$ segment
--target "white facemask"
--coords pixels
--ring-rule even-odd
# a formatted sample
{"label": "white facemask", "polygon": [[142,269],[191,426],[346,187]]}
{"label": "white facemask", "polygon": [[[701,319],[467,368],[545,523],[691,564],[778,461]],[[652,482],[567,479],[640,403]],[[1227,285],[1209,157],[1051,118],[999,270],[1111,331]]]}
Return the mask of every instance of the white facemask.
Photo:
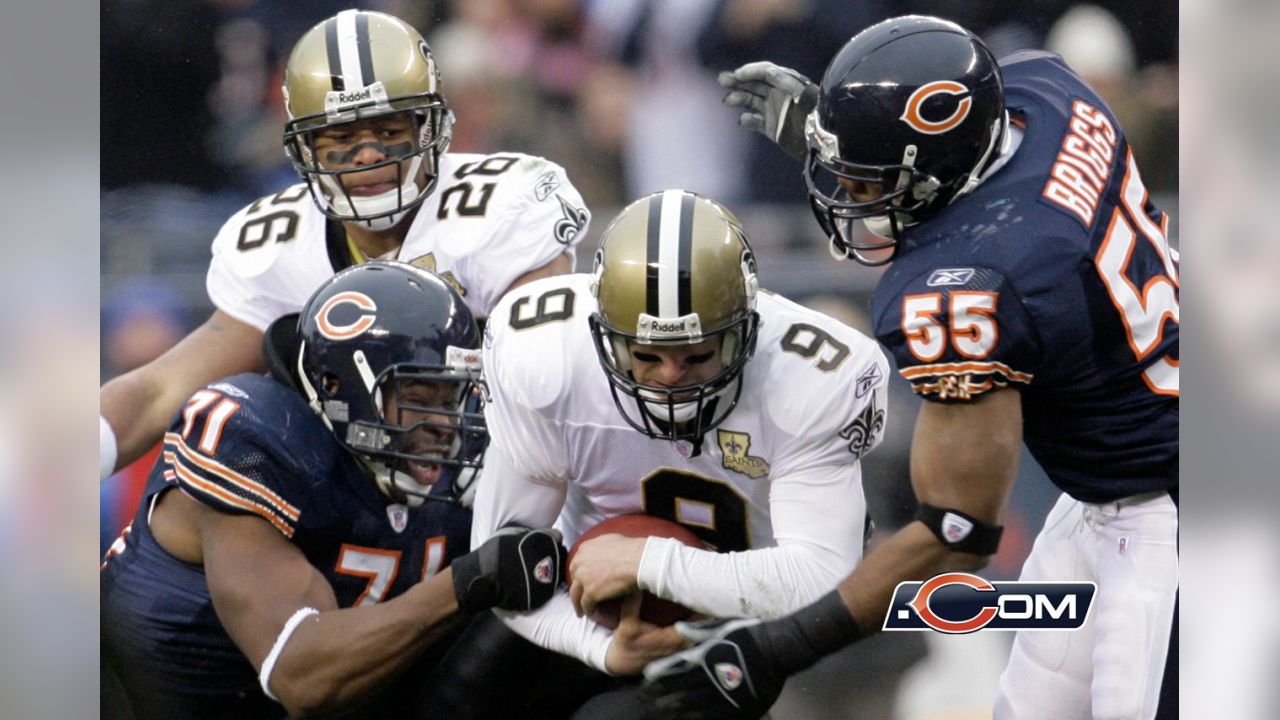
{"label": "white facemask", "polygon": [[[668,422],[669,418],[678,423],[690,422],[695,419],[699,404],[694,400],[676,403],[671,406],[670,415],[665,400],[661,394],[647,391],[642,388],[637,391],[647,412],[654,418],[664,423]],[[716,400],[723,397],[732,397],[736,395],[738,386],[742,380],[740,375],[717,392],[707,395],[702,405],[703,411]]]}
{"label": "white facemask", "polygon": [[[334,212],[339,215],[350,216],[358,214],[363,217],[392,211],[399,207],[401,198],[409,204],[425,192],[425,187],[419,184],[418,177],[422,162],[422,156],[417,156],[410,160],[405,176],[407,179],[398,190],[394,188],[375,196],[352,196],[349,202],[337,176],[321,175],[318,179],[332,199],[327,201]],[[385,230],[396,226],[409,213],[409,208],[380,217],[358,221],[375,231]],[[326,202],[325,198],[319,198],[320,203]]]}
{"label": "white facemask", "polygon": [[669,417],[679,424],[693,419],[697,410],[697,403],[693,401],[677,403],[670,406],[670,417],[667,403],[659,394],[641,389],[638,393],[644,402],[645,409],[654,417],[665,423]]}

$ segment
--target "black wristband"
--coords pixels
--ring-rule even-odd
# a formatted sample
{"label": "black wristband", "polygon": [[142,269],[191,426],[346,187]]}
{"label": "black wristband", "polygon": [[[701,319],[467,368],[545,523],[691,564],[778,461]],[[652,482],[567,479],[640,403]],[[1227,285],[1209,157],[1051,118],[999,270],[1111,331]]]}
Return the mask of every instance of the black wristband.
{"label": "black wristband", "polygon": [[989,525],[959,510],[941,508],[921,502],[914,518],[924,523],[943,544],[954,551],[986,556],[994,554],[998,547],[1004,527]]}
{"label": "black wristband", "polygon": [[757,638],[762,650],[772,661],[773,668],[786,675],[805,669],[824,657],[860,639],[866,635],[859,627],[837,591],[833,590],[815,602],[783,618],[763,623],[757,627]]}
{"label": "black wristband", "polygon": [[497,590],[492,581],[484,576],[478,551],[474,551],[454,559],[451,564],[455,598],[462,613],[473,614],[489,609],[498,602]]}

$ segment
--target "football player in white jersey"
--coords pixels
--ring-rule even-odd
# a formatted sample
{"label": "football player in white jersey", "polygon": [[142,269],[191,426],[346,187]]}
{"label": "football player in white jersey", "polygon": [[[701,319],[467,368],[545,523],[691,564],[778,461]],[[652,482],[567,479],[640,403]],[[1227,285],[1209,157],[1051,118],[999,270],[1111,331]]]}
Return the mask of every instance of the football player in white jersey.
{"label": "football player in white jersey", "polygon": [[298,310],[313,291],[336,271],[368,259],[396,259],[435,271],[456,287],[478,319],[486,317],[506,290],[539,278],[573,271],[573,245],[585,234],[590,214],[562,168],[542,158],[516,153],[481,155],[448,153],[453,117],[445,101],[436,62],[421,35],[403,21],[383,13],[347,10],[314,26],[297,42],[288,60],[283,90],[289,116],[284,137],[286,150],[305,182],[253,202],[228,220],[214,240],[206,288],[216,309],[209,319],[160,359],[104,385],[101,390],[101,477],[137,458],[158,441],[172,414],[193,389],[223,376],[263,368],[262,335],[274,320]]}
{"label": "football player in white jersey", "polygon": [[496,308],[485,331],[484,362],[491,397],[485,416],[492,438],[486,459],[485,480],[477,492],[471,540],[478,544],[509,522],[561,527],[568,545],[604,518],[640,512],[687,525],[715,549],[696,549],[670,539],[603,535],[582,544],[573,562],[573,585],[537,613],[503,618],[521,636],[614,675],[637,674],[647,660],[678,650],[682,641],[673,629],[640,624],[630,602],[618,630],[611,632],[588,619],[596,604],[641,589],[709,615],[783,616],[828,592],[861,559],[867,514],[858,459],[878,444],[885,425],[887,361],[875,341],[827,316],[758,289],[754,257],[740,223],[722,204],[689,192],[672,189],[642,198],[623,210],[604,233],[592,273],[542,279],[511,293]]}

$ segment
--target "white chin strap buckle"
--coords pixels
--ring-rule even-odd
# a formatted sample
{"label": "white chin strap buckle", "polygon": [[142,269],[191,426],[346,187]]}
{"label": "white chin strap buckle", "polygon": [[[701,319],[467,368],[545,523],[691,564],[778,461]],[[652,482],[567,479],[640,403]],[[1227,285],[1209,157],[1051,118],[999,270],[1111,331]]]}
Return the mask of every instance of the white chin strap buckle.
{"label": "white chin strap buckle", "polygon": [[834,235],[829,237],[829,243],[828,248],[830,256],[837,261],[845,261],[852,257],[850,248],[845,244],[843,250],[839,249],[839,243]]}

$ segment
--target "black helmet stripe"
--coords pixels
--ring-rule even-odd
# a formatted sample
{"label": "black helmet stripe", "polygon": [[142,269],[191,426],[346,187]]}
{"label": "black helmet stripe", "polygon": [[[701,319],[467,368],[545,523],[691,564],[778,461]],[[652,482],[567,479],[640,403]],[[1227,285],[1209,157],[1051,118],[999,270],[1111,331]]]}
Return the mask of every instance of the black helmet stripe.
{"label": "black helmet stripe", "polygon": [[333,90],[341,92],[345,90],[345,84],[341,69],[341,62],[338,45],[337,17],[326,20],[325,31],[326,51]]}
{"label": "black helmet stripe", "polygon": [[374,73],[369,32],[369,14],[359,11],[346,9],[325,23],[326,50],[334,91],[343,91],[347,89],[357,90],[374,83]]}
{"label": "black helmet stripe", "polygon": [[694,195],[686,192],[682,194],[680,208],[679,239],[677,274],[678,300],[678,315],[683,316],[692,313],[691,286],[691,274],[692,230],[694,210]]}
{"label": "black helmet stripe", "polygon": [[359,66],[364,85],[369,85],[375,82],[372,54],[372,45],[369,33],[369,14],[360,11],[356,16],[356,45],[359,58]]}
{"label": "black helmet stripe", "polygon": [[660,221],[662,205],[660,196],[654,196],[648,197],[646,267],[646,313],[652,316],[659,316],[658,300],[659,294],[659,255]]}
{"label": "black helmet stripe", "polygon": [[695,195],[679,190],[669,190],[649,198],[647,233],[647,267],[646,312],[650,315],[667,318],[681,317],[692,312],[690,277],[693,220]]}

